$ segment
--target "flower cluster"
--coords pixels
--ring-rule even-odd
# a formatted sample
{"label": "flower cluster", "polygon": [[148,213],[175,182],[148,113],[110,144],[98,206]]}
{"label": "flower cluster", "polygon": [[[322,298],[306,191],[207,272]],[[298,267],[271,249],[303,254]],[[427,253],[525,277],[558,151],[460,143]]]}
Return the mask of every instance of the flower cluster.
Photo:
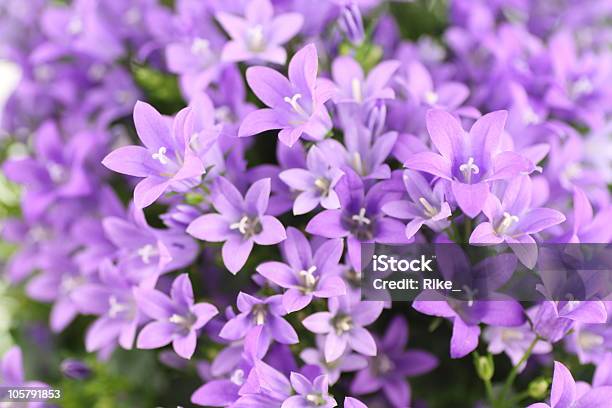
{"label": "flower cluster", "polygon": [[[530,384],[528,394],[513,391],[514,378],[526,367],[552,367],[552,349],[598,367],[592,385],[575,381],[566,366],[556,360],[549,403],[534,403],[533,407],[605,407],[612,396],[612,304],[602,299],[547,301],[526,305],[514,300],[494,301],[415,300],[411,305],[361,299],[362,243],[394,244],[454,242],[478,245],[508,244],[514,253],[506,265],[535,267],[539,254],[535,243],[611,243],[612,53],[609,49],[611,8],[608,1],[562,2],[553,8],[547,0],[512,1],[460,0],[437,2],[448,22],[412,41],[405,36],[411,13],[435,14],[429,6],[383,0],[272,1],[133,0],[121,1],[74,0],[70,2],[6,0],[0,4],[0,59],[8,61],[19,77],[1,115],[2,176],[21,188],[20,214],[1,219],[1,239],[16,246],[1,275],[13,285],[23,286],[28,298],[52,305],[48,324],[54,333],[62,333],[81,315],[95,316],[83,336],[84,347],[104,362],[117,349],[160,349],[197,362],[203,385],[181,399],[202,406],[258,407],[413,406],[415,399],[407,378],[431,373],[446,356],[408,346],[407,308],[437,324],[446,320],[452,325],[449,354],[453,360],[474,353],[477,373],[484,382],[489,406],[498,408],[546,399],[547,381]],[[24,380],[20,349],[11,348],[0,363],[0,385],[47,386]],[[505,353],[514,366],[503,386],[492,389],[492,355]],[[236,294],[225,290],[244,275]]]}

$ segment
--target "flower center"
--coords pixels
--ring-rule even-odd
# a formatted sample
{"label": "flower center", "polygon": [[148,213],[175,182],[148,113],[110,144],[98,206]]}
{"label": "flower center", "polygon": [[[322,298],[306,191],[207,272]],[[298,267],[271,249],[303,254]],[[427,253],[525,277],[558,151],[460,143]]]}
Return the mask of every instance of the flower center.
{"label": "flower center", "polygon": [[67,29],[68,33],[72,35],[76,35],[82,32],[83,28],[83,24],[82,20],[78,17],[77,18],[76,16],[71,18],[68,24]]}
{"label": "flower center", "polygon": [[51,179],[51,180],[57,184],[59,184],[66,180],[67,173],[66,172],[63,166],[60,165],[56,163],[50,163],[47,167],[48,172]]}
{"label": "flower center", "polygon": [[254,52],[261,52],[266,48],[264,32],[264,27],[259,24],[255,26],[248,29],[247,36],[247,43],[250,50]]}
{"label": "flower center", "polygon": [[578,342],[581,348],[588,350],[593,349],[604,344],[604,340],[603,336],[594,333],[586,332],[581,332],[578,337]]}
{"label": "flower center", "polygon": [[424,208],[424,213],[427,217],[431,218],[438,214],[438,210],[431,205],[424,197],[420,197],[418,200]]}
{"label": "flower center", "polygon": [[314,183],[316,187],[320,190],[322,196],[325,196],[329,194],[329,190],[331,185],[331,181],[324,177],[320,177],[316,179]]}
{"label": "flower center", "polygon": [[501,335],[502,341],[507,342],[512,342],[521,341],[524,339],[524,335],[522,331],[517,329],[509,328],[502,328]]}
{"label": "flower center", "polygon": [[265,319],[267,314],[267,310],[268,308],[266,304],[257,304],[252,307],[252,311],[251,311],[253,318],[254,323],[257,325],[262,325],[265,323]]}
{"label": "flower center", "polygon": [[230,377],[230,381],[236,385],[241,386],[244,382],[244,371],[241,369],[237,369],[235,370],[234,370]]}
{"label": "flower center", "polygon": [[116,296],[110,296],[109,299],[109,308],[108,313],[109,317],[113,318],[118,317],[119,314],[124,312],[128,310],[128,306],[124,303],[119,302]]}
{"label": "flower center", "polygon": [[307,401],[316,406],[320,406],[325,405],[326,401],[322,394],[318,393],[311,392],[306,395],[305,398]]}
{"label": "flower center", "polygon": [[307,117],[308,115],[306,112],[298,102],[298,100],[303,97],[300,93],[296,93],[291,97],[284,97],[284,101],[289,104],[294,111],[301,116]]}
{"label": "flower center", "polygon": [[232,230],[238,230],[245,238],[249,238],[261,232],[262,228],[258,218],[251,218],[245,215],[237,222],[230,225],[229,228]]}
{"label": "flower center", "polygon": [[353,99],[359,103],[363,101],[363,94],[361,81],[357,78],[353,78],[351,82],[351,87]]}
{"label": "flower center", "polygon": [[336,331],[337,335],[340,335],[349,331],[353,328],[353,323],[351,315],[338,315],[332,319],[332,324]]}
{"label": "flower center", "polygon": [[426,91],[424,95],[424,99],[427,104],[432,105],[436,104],[439,99],[439,95],[436,92],[432,91]]}
{"label": "flower center", "polygon": [[507,212],[503,212],[503,219],[496,230],[496,231],[499,235],[503,235],[504,234],[515,224],[519,222],[519,218],[518,217]]}
{"label": "flower center", "polygon": [[360,226],[366,225],[370,225],[371,224],[371,220],[365,216],[366,210],[364,207],[360,208],[360,209],[358,214],[353,215],[351,219],[356,222]]}
{"label": "flower center", "polygon": [[386,354],[380,354],[373,359],[372,365],[372,369],[375,375],[379,376],[387,373],[394,369],[395,365],[391,360]]}
{"label": "flower center", "polygon": [[196,56],[203,57],[209,56],[208,55],[210,51],[210,44],[208,40],[198,37],[192,41],[191,48],[191,53]]}
{"label": "flower center", "polygon": [[187,329],[187,330],[191,328],[195,322],[195,318],[196,317],[191,314],[187,316],[182,316],[177,314],[173,314],[169,319],[170,322],[182,327],[182,328]]}
{"label": "flower center", "polygon": [[465,180],[467,184],[471,183],[472,175],[473,174],[479,174],[480,170],[478,166],[474,163],[474,158],[470,156],[467,162],[468,163],[461,164],[459,168],[460,171],[463,175]]}
{"label": "flower center", "polygon": [[140,257],[143,263],[145,264],[149,264],[152,257],[158,254],[157,250],[154,246],[150,244],[147,244],[142,247],[138,249],[137,253]]}
{"label": "flower center", "polygon": [[166,155],[167,151],[167,149],[165,146],[161,146],[156,153],[153,153],[151,157],[155,160],[157,160],[163,165],[165,165],[169,163],[169,159]]}
{"label": "flower center", "polygon": [[593,92],[594,88],[592,82],[588,78],[584,77],[580,77],[577,81],[572,84],[570,91],[572,98],[577,98],[585,94]]}
{"label": "flower center", "polygon": [[302,280],[303,290],[306,293],[310,293],[315,287],[318,278],[314,276],[314,272],[318,269],[314,265],[306,270],[301,270],[299,273],[301,280]]}

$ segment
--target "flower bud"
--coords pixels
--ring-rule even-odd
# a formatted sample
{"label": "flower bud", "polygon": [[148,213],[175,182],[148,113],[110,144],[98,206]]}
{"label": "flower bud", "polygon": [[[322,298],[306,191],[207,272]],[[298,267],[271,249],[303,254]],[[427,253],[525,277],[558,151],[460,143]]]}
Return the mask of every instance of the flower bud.
{"label": "flower bud", "polygon": [[539,400],[545,397],[547,393],[549,383],[547,379],[540,377],[530,382],[528,386],[528,392],[529,396],[535,399]]}
{"label": "flower bud", "polygon": [[74,359],[65,359],[61,364],[60,368],[63,375],[72,379],[79,380],[85,380],[91,376],[91,370],[88,365],[81,361]]}
{"label": "flower bud", "polygon": [[474,362],[478,376],[483,380],[487,381],[491,380],[494,374],[494,364],[492,356],[490,354],[486,356],[479,356],[477,353],[474,357]]}

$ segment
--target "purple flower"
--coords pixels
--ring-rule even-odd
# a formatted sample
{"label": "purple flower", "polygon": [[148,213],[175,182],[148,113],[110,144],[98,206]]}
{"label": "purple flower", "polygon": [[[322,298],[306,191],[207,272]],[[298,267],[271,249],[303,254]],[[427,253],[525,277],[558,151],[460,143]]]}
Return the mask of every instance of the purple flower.
{"label": "purple flower", "polygon": [[545,301],[539,306],[538,311],[533,320],[535,333],[553,343],[562,339],[573,327],[575,323],[594,324],[602,324],[607,322],[608,314],[604,302],[597,300],[592,300],[588,301]]}
{"label": "purple flower", "polygon": [[159,198],[166,191],[183,191],[193,185],[199,183],[200,178],[205,172],[204,165],[192,148],[192,143],[199,138],[199,134],[195,133],[192,126],[191,109],[186,107],[175,117],[172,124],[169,119],[165,118],[150,105],[144,102],[139,101],[134,108],[134,121],[138,135],[145,147],[139,146],[126,146],[115,150],[105,157],[102,163],[111,170],[124,174],[144,178],[136,187],[134,193],[134,201],[137,207],[142,208],[147,207]]}
{"label": "purple flower", "polygon": [[90,377],[92,373],[91,368],[85,363],[79,360],[71,359],[67,359],[61,362],[60,368],[62,373],[67,377],[73,379],[80,380],[84,380]]}
{"label": "purple flower", "polygon": [[282,303],[282,296],[276,295],[263,299],[256,298],[241,291],[237,298],[237,305],[239,313],[225,324],[219,335],[223,338],[229,340],[238,340],[243,338],[254,328],[258,326],[263,326],[260,343],[260,348],[266,351],[272,339],[284,344],[294,344],[298,342],[298,336],[292,326],[282,317],[287,313]]}
{"label": "purple flower", "polygon": [[316,335],[316,348],[305,348],[300,354],[300,358],[307,364],[319,367],[328,378],[331,385],[333,385],[339,380],[342,372],[353,372],[367,367],[368,363],[367,359],[360,354],[354,353],[347,349],[337,360],[326,362],[324,349],[326,336],[322,335]]}
{"label": "purple flower", "polygon": [[284,257],[288,264],[277,262],[265,262],[257,267],[257,272],[272,282],[288,290],[283,294],[282,303],[288,313],[300,310],[309,305],[313,298],[327,298],[344,295],[347,291],[344,282],[338,275],[339,263],[343,250],[343,242],[339,239],[329,240],[323,243],[313,252],[310,244],[301,232],[290,226],[287,230],[288,239],[283,242],[282,246]]}
{"label": "purple flower", "polygon": [[612,351],[612,327],[609,323],[603,324],[585,324],[578,322],[573,325],[573,331],[566,338],[565,346],[567,350],[576,353],[579,359],[582,364],[592,363],[597,364],[603,360],[606,354]]}
{"label": "purple flower", "polygon": [[301,373],[292,372],[290,375],[290,382],[293,389],[297,394],[290,397],[283,402],[282,408],[294,408],[315,407],[330,408],[338,405],[333,396],[329,395],[328,386],[329,385],[327,376],[323,375],[316,377],[312,382]]}
{"label": "purple flower", "polygon": [[304,134],[312,140],[321,140],[331,127],[331,120],[328,112],[324,105],[331,97],[334,89],[329,81],[317,80],[318,60],[317,51],[314,44],[309,44],[297,52],[289,63],[289,79],[268,67],[252,67],[247,70],[246,77],[249,85],[253,91],[269,108],[261,109],[250,113],[244,118],[239,130],[239,137],[250,136],[272,129],[281,129],[278,136],[281,141],[290,147]]}
{"label": "purple flower", "polygon": [[345,174],[336,187],[341,204],[341,209],[331,210],[325,210],[311,219],[306,228],[306,232],[328,238],[340,238],[347,237],[347,243],[348,251],[351,261],[355,265],[360,265],[360,243],[380,243],[397,244],[409,242],[404,233],[405,228],[403,224],[397,220],[383,216],[380,208],[384,203],[385,196],[381,184],[377,184],[365,194],[363,181],[351,169],[346,169]]}
{"label": "purple flower", "polygon": [[298,13],[288,13],[273,17],[274,11],[273,7],[269,0],[252,0],[245,6],[245,19],[225,12],[217,12],[216,19],[232,39],[224,46],[221,56],[222,61],[234,62],[255,60],[260,61],[267,61],[278,64],[285,64],[286,58],[286,52],[281,45],[287,42],[299,32],[303,23],[303,16]]}
{"label": "purple flower", "polygon": [[389,60],[382,62],[372,69],[365,79],[363,70],[360,64],[351,57],[347,56],[342,56],[335,59],[332,65],[332,77],[338,88],[336,94],[333,99],[337,103],[348,103],[365,104],[380,99],[393,99],[395,94],[392,88],[388,86],[391,79],[395,72],[399,68],[400,62],[393,60]]}
{"label": "purple flower", "polygon": [[550,405],[543,403],[532,404],[527,408],[596,408],[609,406],[610,399],[612,398],[612,386],[605,386],[590,388],[589,385],[581,382],[576,383],[567,367],[555,360],[553,377],[551,390]]}
{"label": "purple flower", "polygon": [[340,16],[338,23],[340,27],[348,39],[353,45],[358,46],[362,44],[365,39],[365,31],[361,12],[355,1],[346,1],[345,4],[341,6]]}
{"label": "purple flower", "polygon": [[283,171],[279,174],[279,178],[292,189],[299,192],[293,204],[293,214],[298,215],[310,212],[320,204],[324,209],[336,209],[340,207],[340,203],[334,188],[344,173],[338,167],[333,166],[322,150],[315,145],[310,148],[307,155],[306,165],[307,169],[299,168],[293,168]]}
{"label": "purple flower", "polygon": [[315,333],[326,335],[324,352],[326,362],[336,361],[345,351],[349,347],[359,353],[369,356],[375,356],[377,350],[375,341],[371,334],[364,327],[374,322],[382,312],[383,302],[370,301],[364,302],[346,295],[329,299],[328,304],[329,311],[315,313],[305,318],[302,322],[307,329]]}
{"label": "purple flower", "polygon": [[194,304],[193,288],[187,274],[182,274],[174,280],[169,297],[162,292],[152,289],[140,289],[135,292],[136,301],[139,308],[143,313],[156,321],[147,324],[141,331],[137,340],[137,348],[147,349],[159,348],[171,343],[176,353],[183,358],[190,359],[195,351],[197,339],[197,330],[201,329],[208,321],[218,314],[217,307],[205,302]]}
{"label": "purple flower", "polygon": [[346,397],[344,401],[344,408],[367,408],[367,405],[355,398],[351,397]]}
{"label": "purple flower", "polygon": [[410,406],[411,392],[405,378],[426,373],[434,369],[438,363],[436,358],[428,352],[415,350],[405,351],[404,348],[408,340],[408,328],[404,317],[397,316],[391,322],[382,340],[377,340],[377,355],[369,358],[369,364],[357,373],[351,385],[351,393],[358,395],[373,393],[380,391],[381,389],[393,407],[400,408]]}
{"label": "purple flower", "polygon": [[480,213],[489,194],[489,182],[509,178],[532,171],[534,166],[529,160],[512,151],[502,151],[500,143],[507,114],[505,111],[496,111],[483,116],[476,121],[469,132],[465,132],[456,118],[447,112],[440,110],[429,110],[426,116],[427,127],[432,143],[440,153],[420,152],[408,158],[404,164],[407,168],[426,172],[450,182],[451,188],[458,205],[466,215],[473,218]]}
{"label": "purple flower", "polygon": [[278,219],[269,215],[264,215],[267,211],[271,185],[270,179],[262,179],[254,183],[243,197],[233,184],[223,177],[219,177],[216,192],[212,198],[212,203],[219,214],[205,214],[192,221],[187,229],[187,233],[199,239],[214,242],[224,242],[222,253],[224,263],[230,272],[235,274],[244,266],[255,242],[260,245],[273,245],[284,240],[286,236],[285,229]]}
{"label": "purple flower", "polygon": [[439,182],[435,184],[433,190],[428,181],[418,172],[405,170],[402,177],[404,186],[408,194],[410,201],[405,200],[388,202],[382,207],[382,211],[387,215],[401,219],[408,219],[412,220],[406,226],[405,233],[407,238],[412,238],[423,225],[426,225],[436,232],[440,232],[449,226],[451,222],[446,219],[452,215],[450,205],[445,201],[443,184]]}
{"label": "purple flower", "polygon": [[529,268],[533,268],[537,262],[538,254],[534,239],[530,236],[565,221],[565,216],[559,211],[547,208],[531,208],[532,184],[529,176],[525,175],[516,177],[508,181],[501,200],[494,194],[489,194],[484,204],[483,211],[489,221],[480,223],[471,234],[469,242],[475,245],[508,243],[521,262]]}

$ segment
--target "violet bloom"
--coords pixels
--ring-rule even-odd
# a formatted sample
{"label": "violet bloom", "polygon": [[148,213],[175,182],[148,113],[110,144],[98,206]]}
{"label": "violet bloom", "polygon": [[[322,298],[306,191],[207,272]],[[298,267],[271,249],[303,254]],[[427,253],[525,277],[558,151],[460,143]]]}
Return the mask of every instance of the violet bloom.
{"label": "violet bloom", "polygon": [[284,65],[286,60],[286,51],[282,46],[299,32],[303,23],[303,16],[298,13],[288,13],[273,17],[274,10],[270,0],[251,0],[245,7],[245,18],[222,12],[217,12],[216,19],[232,39],[224,46],[221,57],[222,61],[235,62],[255,60],[259,61],[267,61],[278,64]]}
{"label": "violet bloom", "polygon": [[340,203],[334,188],[344,173],[337,167],[332,165],[321,149],[314,145],[309,150],[307,156],[306,165],[307,169],[299,168],[293,168],[283,171],[279,174],[279,178],[292,189],[299,192],[293,204],[293,214],[298,215],[310,212],[320,204],[324,209],[336,209],[340,207]]}
{"label": "violet bloom", "polygon": [[586,364],[590,363],[597,364],[603,360],[606,354],[612,351],[612,327],[609,323],[603,324],[592,324],[574,323],[572,333],[565,338],[565,347],[568,351],[576,353],[581,363]]}
{"label": "violet bloom", "polygon": [[326,335],[324,352],[326,361],[330,362],[338,359],[349,347],[359,353],[369,356],[375,356],[377,351],[375,340],[365,327],[374,322],[382,312],[384,302],[372,301],[360,301],[358,297],[345,296],[328,299],[329,311],[315,313],[305,318],[302,322],[305,327],[312,332]]}
{"label": "violet bloom", "polygon": [[426,172],[450,182],[451,188],[458,205],[467,216],[473,218],[480,213],[489,194],[489,182],[509,178],[532,171],[534,166],[529,160],[512,151],[501,151],[500,143],[507,115],[506,111],[497,111],[484,115],[475,122],[468,133],[464,131],[459,121],[449,113],[441,110],[429,110],[426,116],[427,128],[432,142],[439,152],[417,152],[404,163],[407,168]]}
{"label": "violet bloom", "polygon": [[287,263],[275,262],[265,262],[257,267],[257,272],[275,284],[287,289],[283,296],[282,303],[288,313],[300,310],[309,305],[313,298],[327,298],[344,295],[347,291],[344,282],[338,275],[339,263],[343,250],[343,243],[341,239],[329,240],[323,243],[313,252],[311,245],[302,233],[297,229],[290,226],[287,230],[287,238],[282,244],[283,254]]}
{"label": "violet bloom", "polygon": [[532,183],[529,176],[525,175],[516,177],[508,181],[501,200],[494,194],[489,194],[483,206],[483,211],[489,221],[480,223],[473,231],[469,240],[470,244],[477,245],[508,243],[521,262],[530,269],[534,267],[538,258],[538,252],[535,240],[530,236],[565,221],[565,216],[557,210],[546,208],[531,208],[532,192]]}
{"label": "violet bloom", "polygon": [[317,51],[314,44],[309,44],[298,51],[293,57],[289,63],[288,79],[276,71],[266,67],[250,67],[246,73],[247,82],[253,91],[269,108],[260,109],[250,113],[245,117],[238,132],[240,137],[251,136],[272,129],[281,129],[278,135],[280,141],[291,147],[304,133],[310,140],[321,140],[331,127],[331,120],[324,104],[331,98],[334,89],[330,81],[317,80],[318,60]]}
{"label": "violet bloom", "polygon": [[149,206],[167,191],[182,191],[194,184],[198,183],[200,178],[205,172],[204,164],[191,147],[192,140],[199,136],[194,135],[186,124],[187,117],[191,114],[191,108],[186,108],[178,113],[173,122],[163,116],[149,104],[139,101],[134,108],[134,121],[138,135],[144,146],[126,146],[118,148],[105,157],[102,164],[112,170],[120,173],[143,178],[134,189],[134,201],[137,207],[142,208]]}
{"label": "violet bloom", "polygon": [[91,193],[93,184],[86,167],[87,156],[92,152],[95,145],[95,141],[90,134],[83,132],[73,136],[68,142],[63,140],[57,125],[50,121],[44,123],[38,128],[34,140],[34,150],[36,157],[29,157],[9,160],[3,165],[2,169],[8,179],[24,185],[24,195],[22,201],[22,207],[25,217],[32,220],[40,218],[48,209],[52,205],[62,198],[79,198]]}
{"label": "violet bloom", "polygon": [[607,310],[604,302],[599,300],[591,300],[589,301],[546,301],[542,302],[538,309],[537,313],[533,319],[534,329],[538,335],[553,343],[560,340],[573,328],[576,323],[591,324],[603,324],[607,322],[608,316]]}
{"label": "violet bloom", "polygon": [[338,88],[337,92],[333,99],[337,103],[350,103],[363,104],[372,102],[378,99],[393,99],[395,96],[393,89],[388,85],[392,77],[401,64],[397,61],[393,60],[387,60],[380,63],[371,70],[366,77],[360,64],[351,57],[347,56],[340,56],[333,61],[332,68],[332,77]]}
{"label": "violet bloom", "polygon": [[90,325],[85,336],[85,344],[87,352],[113,350],[117,341],[123,349],[132,349],[137,329],[143,318],[137,307],[133,292],[134,284],[126,278],[125,273],[114,266],[111,262],[107,261],[100,266],[99,277],[101,282],[83,284],[73,295],[73,300],[81,313],[97,315],[100,317]]}
{"label": "violet bloom", "polygon": [[323,375],[316,377],[312,382],[301,373],[292,372],[290,375],[290,382],[293,389],[297,394],[290,397],[283,402],[281,408],[295,408],[316,407],[329,408],[336,407],[337,403],[333,397],[329,393],[328,388],[329,384],[327,376]]}
{"label": "violet bloom", "polygon": [[[493,354],[499,354],[503,352],[509,357],[514,367],[518,364],[536,336],[528,322],[520,326],[513,327],[487,326],[483,333],[483,338],[488,344],[487,351]],[[546,341],[538,340],[532,350],[532,354],[549,354],[552,350],[552,345]],[[529,317],[533,318],[537,312],[537,306],[526,312]],[[523,370],[526,365],[526,360],[518,368],[519,372]]]}
{"label": "violet bloom", "polygon": [[555,360],[550,400],[550,405],[545,403],[537,403],[531,405],[527,408],[603,408],[608,406],[612,397],[612,386],[603,386],[591,388],[588,384],[581,382],[576,383],[570,372],[565,365]]}
{"label": "violet bloom", "polygon": [[382,340],[377,341],[377,353],[375,357],[370,357],[368,366],[357,373],[351,385],[351,394],[360,395],[382,391],[393,407],[400,408],[411,406],[411,389],[405,378],[426,373],[434,369],[438,363],[436,357],[424,351],[415,350],[405,351],[404,348],[408,340],[408,329],[405,318],[397,315],[391,322]]}
{"label": "violet bloom", "polygon": [[150,349],[163,347],[172,342],[174,351],[180,356],[186,359],[190,359],[195,351],[197,340],[197,331],[203,327],[208,321],[218,314],[217,308],[211,304],[203,302],[195,304],[192,285],[187,274],[182,274],[174,280],[169,297],[162,292],[152,289],[142,289],[136,290],[135,295],[138,307],[146,315],[156,321],[147,324],[141,331],[137,340],[137,347],[143,349]]}
{"label": "violet bloom", "polygon": [[305,348],[300,354],[300,358],[307,364],[319,367],[328,378],[331,385],[335,384],[340,378],[342,372],[352,372],[368,367],[368,360],[363,356],[347,349],[338,359],[328,362],[325,358],[324,348],[326,336],[322,335],[316,335],[316,348]]}
{"label": "violet bloom", "polygon": [[404,170],[402,177],[403,183],[408,194],[410,201],[406,200],[394,201],[388,202],[382,207],[382,211],[387,215],[401,219],[411,219],[406,226],[405,233],[407,238],[412,238],[423,225],[426,225],[434,231],[439,232],[448,227],[451,223],[447,219],[452,215],[450,205],[445,201],[443,184],[439,182],[434,185],[433,189],[423,175],[418,172],[409,170]]}
{"label": "violet bloom", "polygon": [[229,340],[238,340],[243,338],[254,328],[258,326],[263,326],[260,343],[260,347],[266,351],[272,339],[284,344],[294,344],[298,342],[298,336],[292,326],[282,316],[286,315],[286,311],[282,304],[282,296],[278,295],[271,296],[264,299],[260,299],[242,292],[240,292],[237,298],[237,306],[240,313],[227,322],[222,329],[219,335],[223,338]]}
{"label": "violet bloom", "polygon": [[228,270],[235,274],[244,266],[255,242],[260,245],[273,245],[284,240],[286,236],[285,229],[278,219],[270,215],[266,215],[271,186],[270,178],[260,180],[252,184],[243,198],[235,186],[223,177],[218,177],[216,193],[212,196],[212,204],[219,214],[205,214],[192,221],[187,229],[187,233],[199,239],[214,242],[225,242],[222,249],[223,261]]}
{"label": "violet bloom", "polygon": [[384,216],[381,211],[381,207],[384,203],[385,195],[381,184],[377,184],[366,193],[363,182],[359,176],[349,169],[345,169],[345,174],[336,187],[337,192],[342,206],[341,209],[323,211],[310,220],[306,228],[306,232],[328,238],[340,238],[347,237],[347,243],[348,251],[351,261],[355,265],[360,265],[360,243],[374,243],[399,244],[409,242],[404,233],[405,227],[400,221]]}

